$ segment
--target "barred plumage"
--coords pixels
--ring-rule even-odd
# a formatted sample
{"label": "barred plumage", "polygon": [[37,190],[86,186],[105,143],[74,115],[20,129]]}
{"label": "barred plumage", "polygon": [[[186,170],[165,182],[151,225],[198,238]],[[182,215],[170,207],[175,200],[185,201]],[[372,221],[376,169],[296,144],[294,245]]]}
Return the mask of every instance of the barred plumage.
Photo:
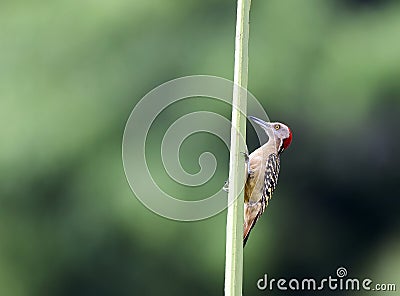
{"label": "barred plumage", "polygon": [[246,243],[250,232],[259,218],[263,213],[276,187],[278,179],[280,167],[280,162],[279,157],[274,153],[270,154],[265,164],[265,167],[263,166],[256,170],[255,167],[259,158],[257,155],[258,151],[255,151],[250,157],[250,161],[249,165],[251,173],[248,175],[245,190],[245,205],[244,244]]}
{"label": "barred plumage", "polygon": [[267,134],[269,138],[268,142],[256,150],[246,159],[247,163],[246,171],[248,172],[245,187],[245,192],[244,199],[245,203],[244,210],[244,231],[243,242],[245,244],[252,229],[259,218],[263,213],[277,185],[280,168],[280,154],[291,144],[292,136],[290,129],[282,123],[273,123],[265,122],[254,117],[249,117],[255,122],[261,126]]}
{"label": "barred plumage", "polygon": [[280,161],[279,156],[278,156],[274,153],[272,153],[268,158],[266,166],[266,171],[264,179],[263,196],[263,212],[265,209],[266,205],[268,205],[268,201],[272,198],[273,191],[275,190],[278,180],[280,167]]}

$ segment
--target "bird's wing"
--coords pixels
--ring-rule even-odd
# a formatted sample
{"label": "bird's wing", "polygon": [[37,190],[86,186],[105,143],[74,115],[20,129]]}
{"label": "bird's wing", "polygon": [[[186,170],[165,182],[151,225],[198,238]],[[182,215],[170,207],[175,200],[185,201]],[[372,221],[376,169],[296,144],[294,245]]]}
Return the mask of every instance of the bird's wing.
{"label": "bird's wing", "polygon": [[245,190],[244,220],[244,225],[243,244],[245,245],[251,231],[259,218],[263,213],[265,209],[268,204],[269,199],[271,199],[273,192],[277,185],[280,167],[280,162],[279,157],[275,154],[271,154],[268,159],[266,165],[266,169],[264,179],[264,184],[263,188],[262,197],[258,202],[250,202],[249,196],[246,196],[247,191]]}
{"label": "bird's wing", "polygon": [[279,158],[276,154],[272,153],[269,157],[266,164],[266,171],[264,179],[263,194],[262,202],[263,204],[262,212],[264,211],[266,206],[268,205],[268,201],[272,198],[273,191],[275,190],[278,180],[280,168],[280,162]]}

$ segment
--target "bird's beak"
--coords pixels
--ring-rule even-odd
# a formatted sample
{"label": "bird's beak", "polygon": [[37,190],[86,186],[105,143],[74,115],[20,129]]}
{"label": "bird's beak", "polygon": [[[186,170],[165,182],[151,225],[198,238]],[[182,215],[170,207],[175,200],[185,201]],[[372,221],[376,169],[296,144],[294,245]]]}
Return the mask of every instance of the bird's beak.
{"label": "bird's beak", "polygon": [[262,120],[253,116],[249,116],[250,119],[259,125],[264,128],[270,128],[270,127],[269,123]]}

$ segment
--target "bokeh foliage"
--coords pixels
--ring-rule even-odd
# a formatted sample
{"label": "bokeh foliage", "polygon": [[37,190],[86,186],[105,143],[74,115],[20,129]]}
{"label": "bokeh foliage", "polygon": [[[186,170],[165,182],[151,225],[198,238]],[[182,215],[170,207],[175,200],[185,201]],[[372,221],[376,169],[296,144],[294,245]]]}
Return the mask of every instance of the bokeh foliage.
{"label": "bokeh foliage", "polygon": [[[44,1],[2,1],[0,7],[0,222],[0,295],[158,295],[221,295],[223,287],[225,228],[225,213],[201,222],[183,223],[167,220],[152,213],[134,198],[125,179],[121,158],[121,142],[124,125],[134,105],[150,89],[170,79],[193,74],[209,74],[232,79],[236,1],[186,1],[182,0],[128,1]],[[253,0],[251,15],[249,89],[264,105],[271,119],[285,121],[294,131],[293,145],[283,156],[280,184],[271,204],[253,232],[244,253],[244,292],[248,295],[265,294],[256,290],[256,281],[266,273],[274,277],[324,277],[334,274],[338,266],[345,266],[353,277],[369,277],[378,282],[395,282],[400,290],[400,217],[399,162],[400,140],[398,135],[400,95],[400,6],[398,1],[359,1],[307,0],[301,1]],[[199,143],[213,151],[219,160],[215,186],[227,177],[227,151],[211,135],[194,135],[182,148],[181,158],[184,166],[189,172],[198,170]],[[190,110],[215,110],[229,118],[229,107],[207,102],[188,102],[171,109],[159,119],[159,127]],[[255,149],[255,137],[249,133],[249,148]],[[154,146],[149,153],[159,158],[159,148]],[[172,183],[161,173],[158,180]],[[156,125],[154,136],[162,136]],[[183,192],[171,184],[169,190]],[[350,293],[336,291],[333,295],[346,295]],[[270,295],[282,295],[276,289]]]}

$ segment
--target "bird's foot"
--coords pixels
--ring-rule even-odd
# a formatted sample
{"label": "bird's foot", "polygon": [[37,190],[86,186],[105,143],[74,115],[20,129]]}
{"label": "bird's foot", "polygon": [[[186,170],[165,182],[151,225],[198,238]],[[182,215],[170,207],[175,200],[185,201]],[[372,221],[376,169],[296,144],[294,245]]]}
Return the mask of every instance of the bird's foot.
{"label": "bird's foot", "polygon": [[229,181],[227,181],[229,180],[225,181],[223,188],[222,188],[224,191],[229,193]]}
{"label": "bird's foot", "polygon": [[249,161],[249,156],[247,152],[241,152],[239,153],[243,154],[244,158],[245,158],[245,162],[248,163]]}
{"label": "bird's foot", "polygon": [[254,173],[250,168],[249,157],[249,156],[247,152],[241,152],[242,155],[243,153],[245,160],[245,162],[247,166],[247,171],[248,175],[252,177]]}

